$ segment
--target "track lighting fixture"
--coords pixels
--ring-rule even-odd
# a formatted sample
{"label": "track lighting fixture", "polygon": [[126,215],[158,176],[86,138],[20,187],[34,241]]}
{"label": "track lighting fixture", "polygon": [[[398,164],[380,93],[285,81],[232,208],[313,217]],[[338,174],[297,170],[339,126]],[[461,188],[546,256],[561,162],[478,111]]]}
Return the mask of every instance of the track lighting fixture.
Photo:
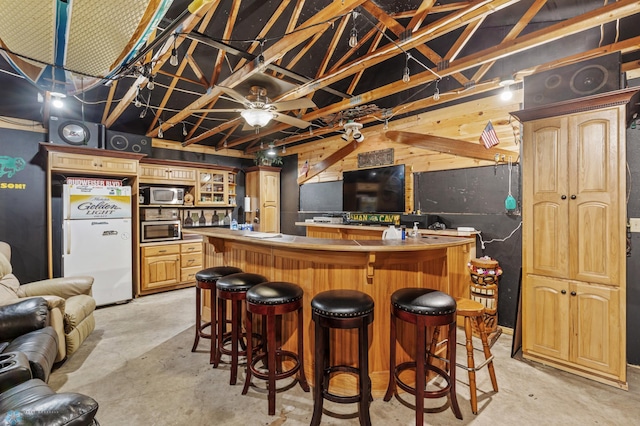
{"label": "track lighting fixture", "polygon": [[358,13],[354,11],[353,13],[352,11],[352,21],[353,25],[351,30],[350,33],[349,42],[349,46],[352,48],[356,47],[358,43],[358,37],[357,30],[355,24],[355,19]]}
{"label": "track lighting fixture", "polygon": [[276,150],[275,152],[274,145],[272,144],[270,144],[269,148],[266,153],[269,156],[275,156],[276,154]]}
{"label": "track lighting fixture", "polygon": [[349,121],[344,125],[345,133],[341,135],[342,139],[348,141],[351,136],[355,141],[359,143],[364,141],[364,135],[360,131],[361,128],[362,130],[363,124],[352,121]]}
{"label": "track lighting fixture", "polygon": [[170,65],[175,66],[177,66],[179,62],[177,53],[176,42],[176,36],[174,35],[173,43],[173,47],[171,52],[171,56],[169,61]]}

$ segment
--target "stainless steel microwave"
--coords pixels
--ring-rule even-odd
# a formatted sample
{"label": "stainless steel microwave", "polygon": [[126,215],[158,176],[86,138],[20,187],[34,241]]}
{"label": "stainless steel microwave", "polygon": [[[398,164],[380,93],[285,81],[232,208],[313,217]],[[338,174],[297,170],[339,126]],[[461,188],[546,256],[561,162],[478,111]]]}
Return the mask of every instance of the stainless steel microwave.
{"label": "stainless steel microwave", "polygon": [[146,205],[182,205],[184,202],[184,188],[164,187],[143,187],[140,192],[141,194],[141,204]]}
{"label": "stainless steel microwave", "polygon": [[141,242],[151,242],[177,240],[181,239],[181,225],[179,220],[162,220],[160,221],[142,221],[140,229],[141,238]]}

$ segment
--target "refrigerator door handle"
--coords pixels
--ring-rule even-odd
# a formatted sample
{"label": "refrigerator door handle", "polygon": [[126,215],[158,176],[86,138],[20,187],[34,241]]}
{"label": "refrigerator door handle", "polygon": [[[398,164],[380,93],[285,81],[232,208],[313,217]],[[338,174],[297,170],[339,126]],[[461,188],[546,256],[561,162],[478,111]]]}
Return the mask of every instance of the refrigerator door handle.
{"label": "refrigerator door handle", "polygon": [[65,243],[66,241],[65,248],[65,254],[70,254],[71,248],[71,236],[70,225],[68,220],[66,220],[62,223],[64,223],[64,228],[66,228],[62,231],[66,233]]}

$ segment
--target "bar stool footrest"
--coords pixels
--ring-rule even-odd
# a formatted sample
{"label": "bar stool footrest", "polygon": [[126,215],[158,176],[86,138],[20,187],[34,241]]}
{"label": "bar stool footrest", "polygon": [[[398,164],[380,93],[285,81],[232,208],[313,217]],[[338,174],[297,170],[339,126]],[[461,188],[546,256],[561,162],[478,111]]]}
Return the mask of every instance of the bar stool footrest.
{"label": "bar stool footrest", "polygon": [[[429,364],[425,364],[425,371],[432,371],[446,381],[446,386],[440,389],[431,391],[424,390],[424,398],[430,398],[430,399],[443,397],[448,395],[451,388],[451,383],[449,375],[443,370],[435,366]],[[416,368],[416,361],[408,361],[410,362],[405,362],[396,366],[394,373],[396,381],[396,385],[405,391],[412,395],[416,396],[416,390],[414,386],[411,386],[401,380],[400,375],[403,371]]]}
{"label": "bar stool footrest", "polygon": [[[350,396],[338,395],[330,392],[329,389],[324,389],[323,394],[324,399],[337,403],[341,403],[346,404],[359,402],[362,399],[360,394]],[[359,375],[360,371],[357,367],[350,366],[344,365],[337,365],[325,369],[325,375],[331,376],[332,375],[346,373],[351,373]]]}
{"label": "bar stool footrest", "polygon": [[[278,357],[295,361],[294,366],[287,370],[275,373],[275,379],[278,380],[290,377],[296,374],[300,368],[300,364],[298,355],[291,351],[287,351],[278,349],[276,352],[276,357]],[[260,379],[265,380],[269,380],[269,373],[264,373],[255,367],[257,363],[267,360],[268,353],[261,353],[253,358],[250,366],[252,375]]]}

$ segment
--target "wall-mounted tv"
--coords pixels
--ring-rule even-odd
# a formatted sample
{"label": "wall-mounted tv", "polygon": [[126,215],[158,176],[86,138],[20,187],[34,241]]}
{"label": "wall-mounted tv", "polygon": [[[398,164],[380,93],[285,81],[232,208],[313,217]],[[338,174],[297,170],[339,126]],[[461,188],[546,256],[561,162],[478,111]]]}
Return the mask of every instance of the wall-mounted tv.
{"label": "wall-mounted tv", "polygon": [[396,165],[385,167],[373,168],[343,172],[343,211],[374,213],[401,213],[405,211],[405,165]]}

